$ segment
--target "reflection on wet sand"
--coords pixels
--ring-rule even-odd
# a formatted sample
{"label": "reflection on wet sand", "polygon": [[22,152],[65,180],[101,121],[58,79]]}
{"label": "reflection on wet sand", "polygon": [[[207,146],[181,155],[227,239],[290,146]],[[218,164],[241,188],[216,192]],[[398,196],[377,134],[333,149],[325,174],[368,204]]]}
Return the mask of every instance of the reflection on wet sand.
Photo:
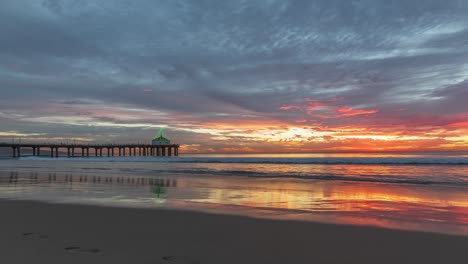
{"label": "reflection on wet sand", "polygon": [[93,203],[126,206],[160,206],[171,208],[193,209],[220,212],[246,214],[250,216],[305,220],[313,220],[349,224],[360,224],[396,228],[412,229],[460,234],[468,234],[468,194],[465,187],[445,186],[403,185],[363,182],[329,181],[271,178],[265,179],[257,178],[246,181],[244,177],[216,177],[176,175],[140,176],[32,172],[0,172],[0,198],[43,200],[57,202]]}
{"label": "reflection on wet sand", "polygon": [[[155,194],[154,201],[159,204],[165,202],[166,188],[177,188],[177,179],[153,177],[134,177],[112,176],[105,176],[84,174],[58,173],[40,173],[36,172],[24,173],[20,173],[17,171],[12,171],[8,173],[0,172],[0,198],[19,199],[42,200],[50,202],[59,202],[63,199],[69,197],[73,198],[69,202],[85,203],[102,201],[103,203],[110,202],[106,197],[117,197],[114,202],[122,201],[128,203],[137,196],[145,196],[148,191]],[[5,174],[10,175],[5,178]]]}
{"label": "reflection on wet sand", "polygon": [[16,171],[11,171],[8,178],[4,177],[0,177],[0,185],[7,183],[10,184],[27,184],[50,183],[54,182],[55,183],[66,182],[71,183],[75,182],[76,183],[87,183],[88,181],[94,183],[114,183],[112,182],[124,184],[125,183],[129,184],[148,185],[155,185],[167,187],[177,187],[177,179],[150,178],[144,177],[121,177],[105,176],[101,176],[82,174],[74,177],[74,175],[70,173],[66,174],[48,173],[47,179],[45,175],[39,177],[39,173],[35,172],[29,173],[29,177],[25,174],[23,174],[19,177],[20,174]]}
{"label": "reflection on wet sand", "polygon": [[269,181],[263,180],[254,184],[250,183],[246,189],[218,188],[210,191],[206,198],[192,199],[192,201],[205,203],[238,205],[264,209],[286,209],[301,215],[297,219],[306,218],[320,220],[324,218],[328,221],[356,224],[376,225],[385,227],[414,229],[419,228],[424,229],[424,225],[439,225],[439,227],[431,227],[430,230],[451,228],[450,224],[454,226],[453,233],[468,233],[468,195],[465,188],[431,186],[431,188],[423,186],[364,183],[335,182],[331,184],[327,181],[316,181],[305,186],[303,182],[288,183],[282,180]]}

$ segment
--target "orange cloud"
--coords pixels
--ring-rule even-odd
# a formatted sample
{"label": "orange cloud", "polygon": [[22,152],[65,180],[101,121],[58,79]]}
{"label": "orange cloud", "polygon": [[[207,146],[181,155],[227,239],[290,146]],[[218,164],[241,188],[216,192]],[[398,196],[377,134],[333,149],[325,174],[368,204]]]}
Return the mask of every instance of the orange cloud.
{"label": "orange cloud", "polygon": [[374,114],[378,112],[378,110],[370,109],[355,109],[350,107],[344,106],[340,106],[336,105],[336,103],[344,100],[344,98],[332,98],[321,100],[316,100],[309,98],[304,98],[305,104],[294,104],[281,106],[279,109],[285,111],[297,110],[300,111],[306,111],[307,115],[322,119],[335,118],[345,117],[349,117],[361,115],[367,115]]}
{"label": "orange cloud", "polygon": [[346,117],[360,115],[364,115],[373,114],[378,112],[378,110],[370,110],[354,109],[347,107],[338,107],[337,110],[340,114],[339,116]]}
{"label": "orange cloud", "polygon": [[307,121],[307,119],[302,119],[300,120],[296,120],[296,123],[306,123]]}
{"label": "orange cloud", "polygon": [[[59,105],[52,104],[44,112],[47,116],[41,119],[37,118],[21,119],[28,122],[61,123],[72,125],[93,126],[99,128],[112,127],[112,133],[118,134],[120,129],[129,135],[125,139],[135,140],[132,133],[136,131],[143,140],[162,124],[168,126],[169,136],[174,135],[174,140],[183,145],[182,153],[216,153],[321,152],[356,152],[381,151],[468,151],[468,113],[448,116],[439,116],[432,114],[419,114],[409,112],[354,108],[346,105],[344,98],[333,98],[322,100],[307,98],[296,104],[280,106],[281,111],[270,113],[245,112],[233,114],[212,114],[208,117],[180,113],[154,111],[146,109],[136,109],[129,106],[123,107],[98,104],[77,104]],[[110,140],[110,136],[98,136],[94,134],[87,140]],[[12,135],[5,132],[0,137],[9,140]],[[27,135],[37,141],[39,136]],[[62,116],[53,116],[59,111]]]}
{"label": "orange cloud", "polygon": [[459,128],[467,128],[468,130],[468,121],[460,121],[462,122],[457,122],[449,124],[448,127]]}
{"label": "orange cloud", "polygon": [[301,106],[295,105],[283,105],[285,106],[281,106],[280,109],[281,110],[301,110]]}

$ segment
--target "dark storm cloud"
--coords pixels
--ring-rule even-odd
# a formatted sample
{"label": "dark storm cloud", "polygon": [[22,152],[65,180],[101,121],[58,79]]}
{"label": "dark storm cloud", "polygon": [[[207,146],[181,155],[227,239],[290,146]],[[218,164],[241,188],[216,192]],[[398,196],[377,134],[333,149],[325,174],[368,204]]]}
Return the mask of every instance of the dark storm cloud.
{"label": "dark storm cloud", "polygon": [[[346,107],[361,109],[379,109],[376,115],[400,117],[428,113],[443,115],[458,115],[465,112],[468,47],[468,1],[454,1],[359,0],[351,1],[326,0],[306,1],[267,0],[261,1],[165,1],[141,0],[135,1],[31,0],[27,1],[5,0],[0,5],[0,113],[19,113],[27,117],[38,117],[52,114],[41,110],[48,102],[63,102],[67,105],[104,104],[166,112],[182,116],[192,116],[195,124],[222,116],[255,116],[260,119],[273,119],[292,124],[303,118],[300,114],[280,110],[280,106],[299,103],[306,98],[321,100],[340,97]],[[370,122],[361,118],[354,120],[321,120],[328,124]],[[126,118],[108,117],[111,122],[124,123]],[[158,123],[155,119],[141,118],[142,122]],[[395,109],[406,109],[403,115]],[[63,111],[73,116],[74,111]]]}

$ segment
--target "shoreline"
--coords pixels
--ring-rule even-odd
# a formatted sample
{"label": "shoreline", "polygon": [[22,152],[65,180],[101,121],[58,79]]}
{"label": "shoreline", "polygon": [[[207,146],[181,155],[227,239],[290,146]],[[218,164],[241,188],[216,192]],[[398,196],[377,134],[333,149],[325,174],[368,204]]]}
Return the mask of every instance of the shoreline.
{"label": "shoreline", "polygon": [[335,218],[331,218],[324,215],[319,215],[324,212],[314,212],[314,217],[303,217],[298,215],[305,214],[311,214],[311,212],[297,209],[287,209],[264,207],[251,207],[231,204],[227,205],[194,202],[190,204],[177,204],[173,202],[171,206],[163,207],[155,207],[147,205],[126,205],[114,203],[92,203],[67,201],[63,202],[48,200],[8,198],[0,198],[0,202],[13,202],[37,204],[55,205],[100,208],[110,208],[126,210],[142,210],[166,212],[177,212],[191,214],[199,214],[221,216],[228,216],[259,220],[299,223],[350,227],[348,228],[359,227],[392,231],[397,231],[421,233],[461,237],[468,237],[468,234],[463,229],[447,231],[422,229],[419,229],[413,226],[409,227],[405,227],[387,226],[375,221],[370,224],[363,217],[360,221],[349,223]]}
{"label": "shoreline", "polygon": [[[261,218],[353,225],[375,226],[392,229],[409,230],[468,235],[466,204],[467,195],[465,187],[453,186],[433,186],[429,189],[423,184],[392,184],[386,185],[369,181],[358,181],[351,175],[349,180],[311,180],[299,178],[275,177],[248,177],[236,175],[239,170],[248,171],[252,167],[240,165],[210,165],[199,174],[197,166],[182,164],[171,165],[163,164],[131,164],[111,163],[102,165],[67,162],[60,163],[50,162],[34,164],[30,162],[3,162],[0,171],[0,187],[2,191],[0,199],[10,199],[106,206],[141,207],[152,207],[182,210],[186,209],[211,213],[219,213]],[[224,170],[233,171],[232,177],[225,177]],[[296,167],[284,167],[291,170]],[[366,167],[366,171],[374,168]],[[422,172],[428,171],[424,167]]]}
{"label": "shoreline", "polygon": [[89,205],[53,204],[29,201],[0,200],[1,219],[0,258],[5,263],[27,263],[32,262],[49,263],[227,263],[464,263],[468,258],[467,248],[468,236],[461,236],[413,231],[394,230],[375,227],[340,225],[312,222],[263,219],[240,216],[178,210],[107,207]]}

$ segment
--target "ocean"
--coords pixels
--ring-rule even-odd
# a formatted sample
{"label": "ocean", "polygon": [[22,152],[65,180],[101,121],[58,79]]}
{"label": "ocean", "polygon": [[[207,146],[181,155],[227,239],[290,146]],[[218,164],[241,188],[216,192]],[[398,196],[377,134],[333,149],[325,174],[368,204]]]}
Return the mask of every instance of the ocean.
{"label": "ocean", "polygon": [[190,155],[178,157],[123,157],[77,158],[23,157],[19,159],[0,159],[0,199],[33,200],[55,203],[75,203],[108,206],[137,207],[202,211],[211,213],[243,215],[253,217],[300,221],[314,221],[337,224],[374,226],[393,229],[401,229],[452,234],[468,235],[468,153],[402,153],[382,154],[368,153],[354,154],[289,154],[223,155]]}

